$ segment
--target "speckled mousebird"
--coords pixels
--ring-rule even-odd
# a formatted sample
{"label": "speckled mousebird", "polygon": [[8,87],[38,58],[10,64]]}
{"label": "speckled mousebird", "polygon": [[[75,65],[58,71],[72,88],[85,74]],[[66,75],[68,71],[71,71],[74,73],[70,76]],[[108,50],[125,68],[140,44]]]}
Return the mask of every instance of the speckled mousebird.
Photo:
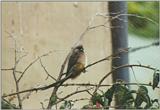
{"label": "speckled mousebird", "polygon": [[71,54],[69,58],[67,70],[66,75],[67,77],[70,73],[71,74],[70,78],[73,79],[77,78],[81,73],[81,72],[85,72],[84,67],[85,69],[86,63],[86,57],[84,51],[84,49],[82,45],[79,45],[77,46],[73,49]]}
{"label": "speckled mousebird", "polygon": [[[78,77],[81,73],[81,72],[85,72],[85,69],[84,69],[86,65],[87,60],[85,55],[83,46],[81,45],[76,46],[74,49],[73,49],[71,54],[70,55],[69,59],[68,60],[68,65],[67,69],[66,76],[65,78],[61,80],[47,86],[42,89],[43,90],[47,89],[54,86],[58,84],[61,84],[69,78],[74,79]],[[67,77],[69,74],[70,76],[67,78]]]}

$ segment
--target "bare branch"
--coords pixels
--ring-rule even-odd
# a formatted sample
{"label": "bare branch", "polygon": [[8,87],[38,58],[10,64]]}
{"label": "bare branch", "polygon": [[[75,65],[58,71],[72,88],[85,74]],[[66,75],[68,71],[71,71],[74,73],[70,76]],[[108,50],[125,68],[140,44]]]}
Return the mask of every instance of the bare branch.
{"label": "bare branch", "polygon": [[154,42],[150,44],[146,45],[133,48],[131,48],[130,47],[129,52],[134,52],[138,51],[142,49],[148,48],[154,46],[159,46],[159,41],[155,41],[157,42]]}
{"label": "bare branch", "polygon": [[[5,69],[1,69],[1,71],[13,71],[15,69],[13,68],[3,68]],[[22,72],[20,71],[16,71],[18,70],[14,71],[17,73],[21,73],[22,75]]]}
{"label": "bare branch", "polygon": [[62,98],[60,98],[60,100],[55,103],[57,104],[72,96],[79,93],[86,92],[89,90],[93,89],[94,88],[90,88],[88,89],[87,89],[76,91]]}
{"label": "bare branch", "polygon": [[[58,89],[63,83],[65,81],[68,79],[69,79],[70,75],[67,77],[61,80],[62,76],[63,76],[63,72],[65,68],[65,66],[70,56],[71,52],[69,53],[68,54],[63,63],[61,68],[60,73],[57,79],[58,80],[56,81],[61,83],[57,83],[57,84],[54,88],[50,97],[49,103],[48,104],[47,109],[51,109],[52,105],[51,101],[52,97],[53,96],[57,96],[56,93],[58,90]],[[52,84],[48,86],[48,88],[52,87]],[[47,89],[46,87],[45,89]]]}
{"label": "bare branch", "polygon": [[40,63],[42,67],[47,75],[46,80],[49,78],[47,77],[49,77],[55,81],[57,80],[53,77],[53,76],[49,74],[47,70],[43,64],[41,60],[41,58],[39,58]]}
{"label": "bare branch", "polygon": [[71,102],[75,102],[73,103],[80,101],[87,100],[91,100],[88,98],[81,98],[79,99],[71,100]]}
{"label": "bare branch", "polygon": [[[82,86],[87,87],[85,86],[90,87],[97,87],[98,85],[98,84],[84,83],[66,83],[68,84],[64,84],[60,86],[66,86],[64,87],[70,86],[68,87],[73,86]],[[112,83],[114,84],[101,84],[100,87],[112,86],[113,85],[117,83]],[[137,83],[121,83],[121,85],[137,85]],[[153,86],[150,84],[139,83],[139,85],[149,86]],[[158,86],[157,88],[159,88]]]}
{"label": "bare branch", "polygon": [[89,67],[101,62],[105,61],[106,60],[110,60],[108,59],[112,58],[110,59],[119,58],[118,56],[123,53],[127,53],[128,51],[128,49],[120,49],[122,50],[118,50],[120,51],[116,53],[104,58],[97,61],[86,66],[85,69],[89,68]]}
{"label": "bare branch", "polygon": [[117,14],[119,13],[115,14],[113,15],[115,16],[110,16],[114,14],[109,15],[111,14],[102,13],[104,14],[97,14],[97,16],[101,16],[105,18],[111,17],[110,18],[110,20],[106,21],[105,24],[110,21],[117,19],[121,21],[127,22],[125,21],[119,17],[124,16],[136,17],[141,19],[145,19],[157,25],[159,25],[159,23],[147,17],[138,15],[136,14],[130,14],[132,13],[128,14],[121,13]]}
{"label": "bare branch", "polygon": [[13,71],[15,69],[13,68],[5,68],[0,70],[4,71]]}
{"label": "bare branch", "polygon": [[42,55],[42,56],[39,57],[32,61],[25,69],[22,73],[18,80],[17,81],[19,82],[27,70],[36,62],[41,58],[47,56],[51,53],[53,53],[51,51],[47,53]]}
{"label": "bare branch", "polygon": [[[15,49],[14,53],[15,57],[14,55],[15,62],[13,70],[12,74],[13,73],[14,80],[16,85],[16,92],[19,92],[19,84],[18,84],[15,71],[16,71],[16,67],[18,63],[17,62],[17,57],[16,46],[17,48],[16,43],[16,39],[15,42]],[[20,94],[17,94],[18,101],[20,109],[22,108],[22,101],[20,97]]]}

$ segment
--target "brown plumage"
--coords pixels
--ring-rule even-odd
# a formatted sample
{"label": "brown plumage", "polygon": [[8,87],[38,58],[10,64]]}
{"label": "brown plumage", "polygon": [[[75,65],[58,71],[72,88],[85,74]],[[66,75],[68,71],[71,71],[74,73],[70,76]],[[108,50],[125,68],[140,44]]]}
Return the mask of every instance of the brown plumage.
{"label": "brown plumage", "polygon": [[67,75],[72,74],[70,78],[73,79],[79,76],[82,71],[84,70],[85,64],[85,59],[86,61],[84,50],[82,45],[78,45],[80,46],[75,47],[72,52],[69,58],[67,70],[66,76],[69,76]]}

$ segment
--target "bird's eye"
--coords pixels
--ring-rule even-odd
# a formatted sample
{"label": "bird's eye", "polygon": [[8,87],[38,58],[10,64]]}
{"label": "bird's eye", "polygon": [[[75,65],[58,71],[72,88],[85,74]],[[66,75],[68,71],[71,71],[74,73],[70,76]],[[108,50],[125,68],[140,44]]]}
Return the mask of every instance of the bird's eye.
{"label": "bird's eye", "polygon": [[83,48],[80,48],[80,50],[83,50]]}

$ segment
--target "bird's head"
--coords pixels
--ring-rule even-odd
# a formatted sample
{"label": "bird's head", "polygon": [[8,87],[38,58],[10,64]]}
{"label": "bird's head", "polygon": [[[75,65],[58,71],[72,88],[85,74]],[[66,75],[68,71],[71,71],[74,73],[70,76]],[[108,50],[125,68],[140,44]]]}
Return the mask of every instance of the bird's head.
{"label": "bird's head", "polygon": [[75,47],[75,51],[76,50],[83,52],[84,52],[84,49],[82,45],[77,45],[79,46]]}

